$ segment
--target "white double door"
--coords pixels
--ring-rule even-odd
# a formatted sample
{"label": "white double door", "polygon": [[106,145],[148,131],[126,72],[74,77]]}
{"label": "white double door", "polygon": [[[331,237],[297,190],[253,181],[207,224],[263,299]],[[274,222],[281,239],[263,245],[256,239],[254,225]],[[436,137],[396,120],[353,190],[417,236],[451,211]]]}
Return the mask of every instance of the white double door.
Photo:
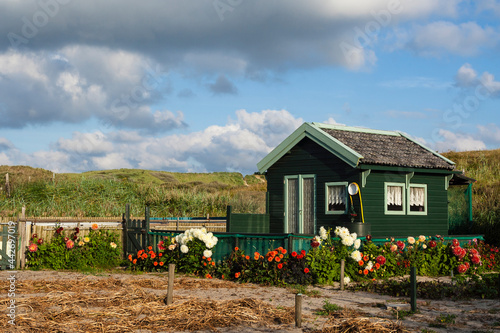
{"label": "white double door", "polygon": [[285,198],[285,233],[293,233],[314,234],[315,230],[315,175],[294,175],[292,176],[285,176],[284,182],[285,188],[284,194]]}

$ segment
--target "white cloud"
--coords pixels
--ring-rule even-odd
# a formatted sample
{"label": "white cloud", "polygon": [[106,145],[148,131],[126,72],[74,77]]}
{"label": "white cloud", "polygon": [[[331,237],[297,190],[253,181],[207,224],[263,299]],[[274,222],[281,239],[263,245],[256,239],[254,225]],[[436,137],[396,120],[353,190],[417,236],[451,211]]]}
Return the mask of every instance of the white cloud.
{"label": "white cloud", "polygon": [[383,113],[388,117],[393,118],[415,119],[424,119],[428,117],[425,113],[412,111],[389,110],[388,110]]}
{"label": "white cloud", "polygon": [[478,130],[478,136],[483,140],[497,147],[500,147],[500,129],[497,124],[490,124],[483,126],[484,125],[479,125],[477,126]]}
{"label": "white cloud", "polygon": [[441,138],[441,141],[435,142],[433,146],[434,149],[440,152],[453,151],[465,151],[482,150],[486,149],[486,144],[482,141],[476,138],[470,134],[465,134],[448,131],[449,130],[440,129],[438,133]]}
{"label": "white cloud", "polygon": [[87,155],[99,155],[113,151],[113,144],[110,142],[108,142],[106,136],[102,132],[98,131],[91,133],[86,133],[74,132],[71,139],[66,139],[62,138],[58,140],[57,145],[58,149],[66,152],[71,153]]}
{"label": "white cloud", "polygon": [[329,117],[326,121],[323,121],[323,123],[333,125],[339,125],[344,126],[347,124],[338,123],[333,117]]}
{"label": "white cloud", "polygon": [[473,89],[475,94],[477,98],[483,99],[489,97],[496,97],[500,96],[500,82],[495,80],[494,75],[488,72],[483,72],[480,77],[475,69],[474,70],[470,64],[466,63],[460,67],[455,76],[455,83],[457,87],[464,88],[468,89],[469,88]]}
{"label": "white cloud", "polygon": [[438,21],[423,25],[417,25],[413,27],[411,33],[405,33],[401,30],[393,37],[397,40],[394,42],[404,48],[410,49],[420,55],[425,56],[439,57],[447,54],[451,54],[465,56],[473,56],[479,54],[485,49],[491,49],[495,48],[500,40],[500,35],[499,31],[491,27],[483,27],[474,22],[468,22],[457,24],[446,21]]}
{"label": "white cloud", "polygon": [[92,159],[93,163],[98,170],[126,168],[133,168],[133,165],[128,161],[127,156],[126,152],[122,153],[111,153],[104,156],[94,157]]}

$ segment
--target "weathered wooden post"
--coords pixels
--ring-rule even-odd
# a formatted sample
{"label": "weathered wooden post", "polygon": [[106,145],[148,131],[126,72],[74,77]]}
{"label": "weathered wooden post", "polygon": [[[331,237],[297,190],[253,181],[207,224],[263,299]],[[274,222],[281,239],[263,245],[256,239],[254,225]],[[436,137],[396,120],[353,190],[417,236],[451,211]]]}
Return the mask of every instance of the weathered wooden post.
{"label": "weathered wooden post", "polygon": [[297,293],[295,297],[295,326],[299,328],[301,328],[302,318],[302,295],[301,293]]}
{"label": "weathered wooden post", "polygon": [[410,289],[411,287],[410,293],[410,297],[411,311],[414,312],[417,310],[417,300],[416,302],[417,294],[417,290],[416,275],[417,277],[416,267],[411,267],[410,276]]}
{"label": "weathered wooden post", "polygon": [[226,232],[231,232],[230,223],[231,210],[231,206],[227,206],[226,219]]}
{"label": "weathered wooden post", "polygon": [[168,269],[168,282],[167,295],[167,299],[166,304],[169,305],[173,303],[173,290],[174,280],[175,264],[169,264]]}
{"label": "weathered wooden post", "polygon": [[342,259],[340,263],[340,290],[343,291],[344,289],[344,278],[345,264],[345,260]]}
{"label": "weathered wooden post", "polygon": [[6,183],[5,185],[6,197],[8,197],[9,199],[10,195],[10,190],[9,175],[10,174],[6,173]]}

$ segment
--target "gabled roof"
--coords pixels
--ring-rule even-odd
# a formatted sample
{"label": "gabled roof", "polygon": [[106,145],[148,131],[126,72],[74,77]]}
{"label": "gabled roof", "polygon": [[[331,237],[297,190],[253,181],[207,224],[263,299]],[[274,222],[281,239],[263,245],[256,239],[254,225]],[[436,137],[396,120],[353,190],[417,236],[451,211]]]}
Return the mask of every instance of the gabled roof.
{"label": "gabled roof", "polygon": [[259,172],[264,172],[304,138],[308,137],[331,153],[338,157],[353,168],[363,165],[374,165],[411,168],[419,168],[453,170],[454,163],[443,156],[419,143],[401,132],[373,130],[361,128],[317,123],[304,123],[257,164]]}

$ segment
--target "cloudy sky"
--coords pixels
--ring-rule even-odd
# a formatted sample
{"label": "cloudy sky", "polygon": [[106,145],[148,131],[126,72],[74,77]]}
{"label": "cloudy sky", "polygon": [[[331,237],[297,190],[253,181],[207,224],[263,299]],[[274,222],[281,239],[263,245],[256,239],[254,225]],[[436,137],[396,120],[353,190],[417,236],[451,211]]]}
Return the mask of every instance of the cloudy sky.
{"label": "cloudy sky", "polygon": [[298,0],[105,0],[0,0],[0,165],[27,165],[59,172],[81,172],[91,170],[130,168],[186,172],[238,171],[247,174],[256,172],[256,163],[303,122],[322,122],[405,132],[437,151],[495,149],[500,147],[500,3],[495,0],[474,1],[426,0],[360,0],[356,1]]}

